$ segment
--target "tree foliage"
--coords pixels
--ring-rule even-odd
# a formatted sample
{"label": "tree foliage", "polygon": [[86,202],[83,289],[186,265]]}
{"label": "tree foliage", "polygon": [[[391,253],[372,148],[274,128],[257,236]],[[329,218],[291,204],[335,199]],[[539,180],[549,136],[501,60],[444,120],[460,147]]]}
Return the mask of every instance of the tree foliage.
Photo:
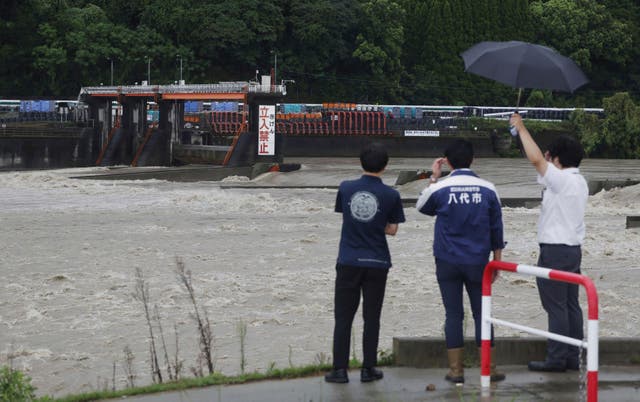
{"label": "tree foliage", "polygon": [[[629,25],[629,21],[614,18],[604,5],[594,0],[583,0],[577,2],[573,0],[532,1],[531,11],[537,30],[537,36],[543,38],[543,42],[576,61],[592,79],[591,89],[605,89],[613,87],[624,88],[625,82],[624,72],[631,61],[634,54],[632,36],[632,30]],[[617,72],[613,74],[606,74],[605,71]]]}
{"label": "tree foliage", "polygon": [[368,77],[373,84],[367,89],[367,99],[378,103],[387,100],[395,103],[401,100],[400,80],[405,70],[401,62],[402,48],[404,41],[404,30],[402,24],[404,16],[404,10],[397,2],[389,0],[370,0],[363,4],[362,9],[364,18],[359,33],[356,38],[356,48],[352,55],[363,65],[363,77]]}
{"label": "tree foliage", "polygon": [[576,126],[579,137],[588,155],[596,155],[601,157],[618,158],[640,158],[640,107],[635,104],[628,93],[618,93],[613,96],[603,99],[604,117],[600,118],[593,114],[588,114],[580,110],[575,111],[571,119]]}
{"label": "tree foliage", "polygon": [[628,93],[620,93],[608,98],[604,98],[603,105],[605,112],[605,117],[602,127],[602,139],[606,148],[608,156],[616,158],[635,158],[640,157],[640,107],[636,106]]}
{"label": "tree foliage", "polygon": [[45,97],[75,97],[81,86],[109,84],[112,66],[115,84],[133,84],[150,78],[153,83],[172,83],[178,79],[182,62],[184,78],[188,83],[248,80],[277,68],[277,79],[296,80],[289,90],[290,101],[309,102],[334,101],[429,104],[482,104],[509,105],[515,103],[516,93],[514,89],[465,72],[460,53],[479,41],[520,40],[548,45],[577,61],[587,73],[591,83],[572,95],[547,92],[542,96],[534,91],[531,103],[547,106],[601,106],[603,98],[625,90],[633,99],[637,97],[640,84],[640,65],[634,62],[640,58],[640,4],[632,0],[329,0],[5,0],[0,4],[0,98]]}

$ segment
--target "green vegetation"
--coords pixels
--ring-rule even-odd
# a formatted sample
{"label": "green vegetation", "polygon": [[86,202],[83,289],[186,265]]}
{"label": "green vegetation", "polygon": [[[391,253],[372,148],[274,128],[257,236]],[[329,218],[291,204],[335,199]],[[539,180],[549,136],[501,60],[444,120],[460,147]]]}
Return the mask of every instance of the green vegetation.
{"label": "green vegetation", "polygon": [[572,119],[578,134],[587,154],[611,158],[640,158],[640,107],[635,104],[628,93],[619,93],[609,98],[605,98],[603,102],[605,117],[601,118],[578,111],[574,115]]}
{"label": "green vegetation", "polygon": [[[67,396],[57,399],[53,399],[49,397],[35,398],[35,388],[31,385],[29,377],[24,376],[21,372],[4,367],[0,371],[0,401],[15,402],[29,401],[40,402],[80,402],[124,397],[129,396],[210,386],[239,384],[263,380],[288,379],[320,375],[332,368],[328,362],[300,367],[291,367],[279,369],[272,363],[266,373],[248,373],[235,376],[226,376],[219,373],[214,373],[203,377],[185,378],[178,380],[155,384],[142,387],[131,387],[123,390],[111,391],[106,390]],[[392,354],[381,350],[378,362],[379,366],[391,365],[394,359]],[[349,362],[352,368],[360,367],[361,362],[354,359]]]}
{"label": "green vegetation", "polygon": [[123,397],[161,392],[182,390],[192,388],[211,386],[239,384],[270,379],[288,379],[309,376],[319,375],[330,368],[328,366],[311,365],[299,368],[270,369],[268,373],[249,373],[236,376],[227,376],[217,373],[202,377],[185,378],[177,381],[172,381],[134,388],[130,388],[114,391],[98,391],[76,395],[72,395],[54,400],[58,402],[81,402]]}
{"label": "green vegetation", "polygon": [[14,370],[8,367],[2,367],[0,370],[0,401],[29,401],[35,399],[35,389],[31,384],[31,379],[23,375],[20,371]]}
{"label": "green vegetation", "polygon": [[529,95],[528,105],[601,107],[603,98],[625,91],[635,98],[640,87],[640,47],[633,45],[640,40],[640,4],[632,0],[366,0],[347,1],[327,0],[182,0],[8,0],[0,3],[0,98],[48,97],[76,97],[81,86],[110,84],[113,69],[113,84],[132,84],[149,79],[152,84],[174,83],[182,76],[188,83],[248,80],[269,72],[277,64],[277,80],[292,79],[297,82],[289,88],[289,102],[346,102],[426,104],[476,104],[505,105],[515,103],[515,90],[465,72],[459,54],[475,43],[486,40],[522,40],[547,45],[572,58],[585,70],[591,82],[574,95],[533,91]]}
{"label": "green vegetation", "polygon": [[21,372],[10,367],[5,366],[0,368],[0,402],[30,402],[34,401],[43,402],[48,402],[53,400],[49,397],[37,398],[35,396],[35,388],[31,383],[31,378],[25,375]]}

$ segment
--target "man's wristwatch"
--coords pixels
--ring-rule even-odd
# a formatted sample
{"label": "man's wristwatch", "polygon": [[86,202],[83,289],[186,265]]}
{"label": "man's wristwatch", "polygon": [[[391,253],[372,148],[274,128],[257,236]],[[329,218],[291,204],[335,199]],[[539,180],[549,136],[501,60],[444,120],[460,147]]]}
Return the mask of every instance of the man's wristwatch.
{"label": "man's wristwatch", "polygon": [[439,180],[438,179],[432,176],[430,176],[429,181],[431,183],[435,183]]}

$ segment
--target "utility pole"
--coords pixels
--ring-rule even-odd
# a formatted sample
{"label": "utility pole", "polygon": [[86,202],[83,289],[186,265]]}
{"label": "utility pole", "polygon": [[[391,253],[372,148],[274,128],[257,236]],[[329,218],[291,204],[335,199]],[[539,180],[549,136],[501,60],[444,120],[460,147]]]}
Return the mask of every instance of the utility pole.
{"label": "utility pole", "polygon": [[277,50],[274,50],[274,85],[277,85]]}
{"label": "utility pole", "polygon": [[151,58],[149,57],[147,57],[147,85],[151,85],[150,76],[150,64]]}
{"label": "utility pole", "polygon": [[113,73],[114,69],[113,58],[110,58],[110,65],[111,69],[110,73],[110,85],[113,86]]}

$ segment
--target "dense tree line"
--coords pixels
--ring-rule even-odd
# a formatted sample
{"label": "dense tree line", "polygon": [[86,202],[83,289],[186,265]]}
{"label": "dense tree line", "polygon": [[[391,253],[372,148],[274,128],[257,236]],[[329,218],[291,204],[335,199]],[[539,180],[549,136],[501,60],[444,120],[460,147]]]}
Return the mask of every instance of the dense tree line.
{"label": "dense tree line", "polygon": [[548,45],[575,60],[584,70],[591,82],[573,96],[534,90],[526,93],[530,105],[602,106],[602,99],[622,90],[636,98],[640,86],[639,41],[640,4],[632,0],[328,0],[3,0],[0,4],[0,98],[46,97],[75,97],[81,86],[110,84],[112,63],[114,84],[133,84],[149,78],[154,85],[178,81],[181,61],[183,78],[189,83],[251,80],[258,74],[267,74],[277,61],[277,79],[293,79],[295,84],[289,86],[289,102],[343,101],[377,103],[440,104],[514,104],[516,95],[513,89],[464,72],[460,53],[477,42],[487,40],[520,40]]}

